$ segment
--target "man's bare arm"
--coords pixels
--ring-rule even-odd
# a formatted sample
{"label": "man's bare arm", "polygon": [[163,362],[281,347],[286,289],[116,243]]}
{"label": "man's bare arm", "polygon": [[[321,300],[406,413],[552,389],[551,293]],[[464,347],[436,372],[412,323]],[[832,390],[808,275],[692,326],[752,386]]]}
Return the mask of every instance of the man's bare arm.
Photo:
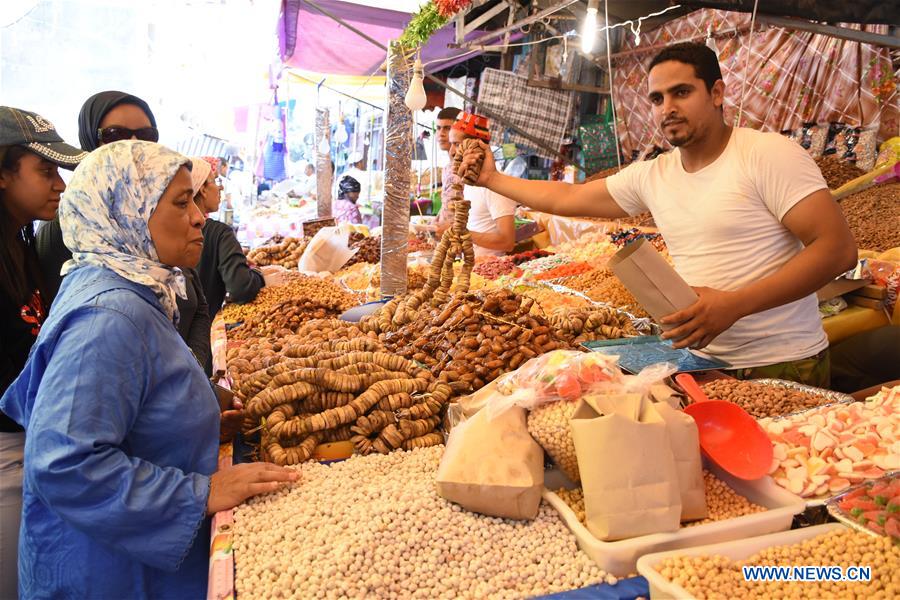
{"label": "man's bare arm", "polygon": [[476,232],[470,232],[472,241],[475,245],[493,250],[497,250],[505,252],[509,252],[515,247],[515,220],[513,215],[507,215],[499,218],[495,220],[498,230],[497,232],[480,233]]}

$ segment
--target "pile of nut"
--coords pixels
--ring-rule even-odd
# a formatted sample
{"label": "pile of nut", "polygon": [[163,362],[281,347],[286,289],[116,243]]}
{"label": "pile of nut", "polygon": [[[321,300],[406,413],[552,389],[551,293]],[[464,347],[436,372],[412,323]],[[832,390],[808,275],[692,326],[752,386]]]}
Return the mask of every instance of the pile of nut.
{"label": "pile of nut", "polygon": [[507,290],[494,290],[481,293],[454,293],[445,304],[436,307],[425,306],[418,310],[410,310],[403,298],[396,298],[383,307],[381,311],[360,321],[360,328],[366,331],[375,331],[389,350],[425,365],[442,381],[449,382],[457,393],[471,393],[508,371],[514,370],[530,358],[569,345],[555,334],[545,318],[530,314],[534,301]]}
{"label": "pile of nut", "polygon": [[900,245],[900,182],[878,185],[851,195],[841,200],[840,205],[860,249],[883,252]]}
{"label": "pile of nut", "polygon": [[345,267],[351,266],[360,263],[370,263],[372,264],[379,263],[381,258],[381,236],[366,237],[360,236],[362,239],[353,240],[350,247],[358,250],[348,261],[345,265]]}
{"label": "pile of nut", "polygon": [[685,523],[685,527],[700,525],[713,522],[725,520],[756,513],[765,512],[766,508],[751,502],[746,498],[735,491],[711,472],[704,470],[703,474],[708,515],[703,519]]}
{"label": "pile of nut", "polygon": [[474,598],[513,599],[561,592],[603,582],[615,584],[615,577],[608,575],[577,547],[576,539],[553,509],[544,503],[533,522],[488,517],[468,512],[438,496],[434,481],[443,450],[442,446],[384,455],[358,456],[334,464],[304,463],[298,482],[275,493],[251,499],[234,510],[235,585],[239,598]]}
{"label": "pile of nut", "polygon": [[443,443],[443,435],[434,431],[451,394],[449,385],[435,381],[430,372],[401,357],[382,352],[380,342],[363,336],[351,340],[287,345],[281,349],[281,360],[272,366],[260,369],[241,378],[238,396],[245,400],[245,430],[261,427],[261,456],[278,464],[295,464],[308,460],[321,442],[352,441],[358,454],[387,453],[400,448],[409,450]]}
{"label": "pile of nut", "polygon": [[833,190],[837,189],[848,182],[865,174],[865,171],[851,163],[840,159],[837,155],[827,155],[815,159],[816,162],[824,177],[829,188]]}
{"label": "pile of nut", "polygon": [[608,268],[599,268],[574,277],[566,282],[566,287],[574,290],[583,292],[606,283],[610,279],[616,277]]}
{"label": "pile of nut", "polygon": [[339,286],[334,280],[308,276],[298,275],[290,279],[285,285],[263,288],[253,302],[242,305],[227,305],[223,310],[223,317],[227,323],[240,322],[244,323],[229,332],[229,340],[246,339],[250,337],[266,337],[272,335],[285,335],[293,332],[307,320],[336,316],[359,303],[359,298]]}
{"label": "pile of nut", "polygon": [[[781,599],[804,598],[894,598],[900,595],[900,546],[894,545],[888,537],[872,536],[847,529],[838,529],[795,544],[767,548],[746,559],[736,561],[720,555],[710,556],[676,556],[665,560],[655,568],[663,577],[681,587],[693,597],[700,599],[737,598],[764,598]],[[830,565],[871,567],[871,580],[839,581],[824,579],[817,581],[787,581],[772,579],[765,581],[747,581],[741,569],[745,566],[774,566],[793,567]]]}
{"label": "pile of nut", "polygon": [[[703,470],[704,481],[708,515],[705,519],[684,523],[682,527],[689,527],[736,518],[766,511],[766,508],[751,502],[746,498],[740,495],[709,471]],[[573,510],[580,522],[585,523],[585,507],[583,491],[580,487],[569,490],[564,488],[554,492]]]}
{"label": "pile of nut", "polygon": [[247,259],[251,262],[258,266],[279,265],[289,269],[296,269],[300,258],[307,245],[309,240],[305,238],[286,237],[279,243],[272,245],[262,246],[255,249],[248,254]]}
{"label": "pile of nut", "polygon": [[408,237],[408,253],[421,252],[425,252],[434,250],[435,245],[433,240],[427,233],[420,232]]}
{"label": "pile of nut", "polygon": [[562,400],[554,402],[542,404],[529,411],[527,418],[527,428],[529,433],[534,439],[547,453],[553,461],[570,480],[576,483],[580,481],[580,475],[574,442],[569,423],[580,402]]}
{"label": "pile of nut", "polygon": [[590,341],[600,340],[617,339],[638,334],[630,319],[620,312],[610,307],[588,307],[575,309],[562,307],[552,311],[549,316],[550,323],[559,335],[574,344]]}
{"label": "pile of nut", "polygon": [[753,382],[730,379],[717,379],[704,385],[703,390],[710,399],[728,401],[739,405],[750,414],[756,418],[761,418],[784,415],[812,408],[831,401],[829,398],[786,387],[767,385]]}

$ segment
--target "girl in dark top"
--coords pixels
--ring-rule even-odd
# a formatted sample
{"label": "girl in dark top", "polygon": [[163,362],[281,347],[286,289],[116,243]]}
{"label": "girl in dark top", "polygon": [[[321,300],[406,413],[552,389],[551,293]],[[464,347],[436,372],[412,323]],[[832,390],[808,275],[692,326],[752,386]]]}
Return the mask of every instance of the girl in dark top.
{"label": "girl in dark top", "polygon": [[[33,221],[51,219],[56,215],[61,195],[66,186],[58,171],[58,167],[73,169],[86,153],[64,143],[51,124],[38,115],[8,107],[0,107],[0,397],[20,373],[45,319],[49,303],[35,248]],[[16,422],[0,412],[0,558],[0,598],[17,597],[17,544],[22,502],[22,465],[24,446],[24,432]]]}
{"label": "girl in dark top", "polygon": [[[246,257],[231,227],[221,222],[208,218],[203,227],[204,245],[198,270],[203,289],[208,301],[210,316],[214,318],[224,302],[227,293],[232,302],[245,303],[255,299],[260,289],[265,285],[264,276],[259,272],[249,267]],[[221,188],[217,181],[218,168],[217,159],[192,157],[192,162],[200,167],[209,165],[209,169],[199,169],[191,175],[197,179],[195,186],[195,202],[205,215],[217,212],[221,201]],[[199,179],[202,173],[206,174],[205,179]]]}
{"label": "girl in dark top", "polygon": [[[104,91],[91,96],[84,104],[79,115],[79,140],[82,148],[89,152],[105,144],[124,139],[134,139],[157,142],[159,138],[155,117],[145,101],[133,95],[118,91]],[[206,300],[195,269],[184,269],[186,284],[187,298],[176,298],[181,318],[177,329],[202,366],[211,364],[211,354],[210,334],[211,322]],[[63,241],[58,217],[40,228],[36,237],[38,254],[50,299],[54,298],[63,279],[60,273],[63,264],[73,257]]]}

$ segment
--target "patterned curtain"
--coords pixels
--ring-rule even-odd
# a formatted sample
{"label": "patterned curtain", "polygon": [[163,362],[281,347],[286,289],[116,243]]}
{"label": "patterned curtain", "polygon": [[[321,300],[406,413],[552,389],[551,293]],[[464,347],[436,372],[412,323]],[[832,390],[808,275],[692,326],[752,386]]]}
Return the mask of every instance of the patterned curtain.
{"label": "patterned curtain", "polygon": [[[897,135],[900,124],[900,93],[897,88],[900,73],[893,72],[891,57],[887,48],[843,40],[817,34],[771,27],[759,30],[754,34],[752,54],[746,71],[745,64],[749,41],[750,14],[706,9],[701,9],[641,35],[643,46],[698,39],[702,42],[710,25],[714,33],[744,28],[744,33],[716,40],[726,89],[725,116],[727,122],[733,123],[740,103],[742,80],[746,78],[741,126],[774,131],[799,128],[804,122],[840,122],[857,127],[879,129],[879,141]],[[614,64],[614,90],[620,141],[626,157],[651,145],[667,146],[652,118],[651,106],[647,97],[647,65],[655,53],[648,52],[620,58]],[[886,25],[869,25],[862,30],[883,34],[889,32]],[[627,36],[622,51],[635,48],[632,36]],[[860,26],[843,24],[856,29]]]}

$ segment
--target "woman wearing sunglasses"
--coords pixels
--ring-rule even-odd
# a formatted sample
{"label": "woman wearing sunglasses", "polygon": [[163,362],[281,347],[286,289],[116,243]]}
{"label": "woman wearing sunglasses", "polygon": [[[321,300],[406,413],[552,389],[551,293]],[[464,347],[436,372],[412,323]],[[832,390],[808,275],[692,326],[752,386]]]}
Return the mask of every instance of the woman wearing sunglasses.
{"label": "woman wearing sunglasses", "polygon": [[[119,91],[104,91],[91,96],[83,105],[79,115],[79,139],[82,149],[91,152],[101,146],[117,141],[131,139],[153,142],[158,142],[159,136],[155,118],[148,104],[139,97]],[[208,307],[197,272],[193,269],[184,268],[187,297],[177,299],[181,319],[178,326],[179,332],[202,366],[211,365],[210,329],[211,323]],[[63,241],[61,228],[58,217],[40,228],[37,234],[37,248],[50,300],[56,295],[62,280],[61,270],[64,264],[72,258],[72,254]]]}

